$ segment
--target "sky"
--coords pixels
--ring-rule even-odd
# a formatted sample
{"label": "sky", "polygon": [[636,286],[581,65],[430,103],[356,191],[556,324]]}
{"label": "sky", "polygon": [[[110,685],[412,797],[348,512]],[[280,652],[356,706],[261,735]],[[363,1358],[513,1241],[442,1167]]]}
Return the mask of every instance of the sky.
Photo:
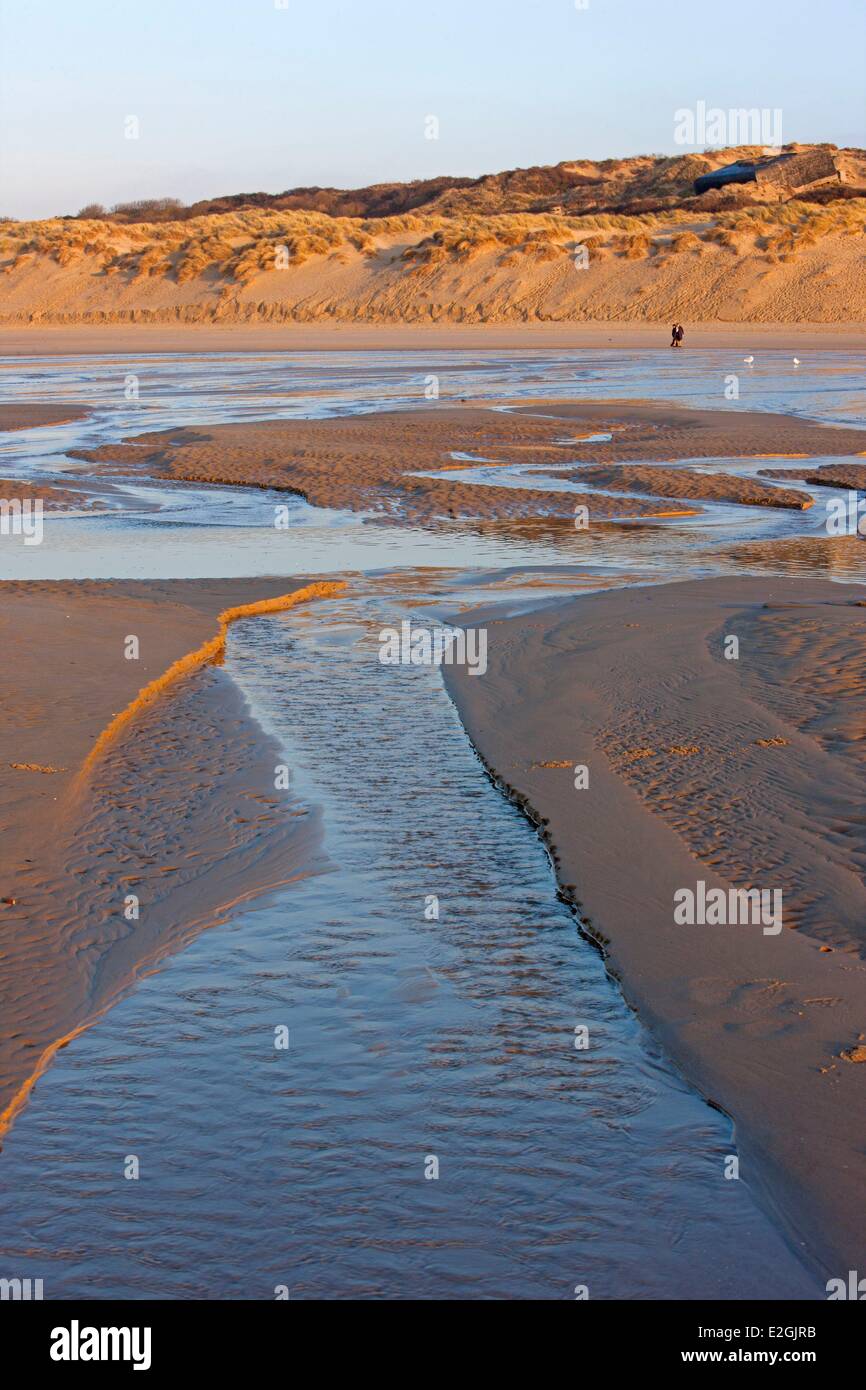
{"label": "sky", "polygon": [[0,0],[0,214],[30,218],[74,212],[86,203],[168,195],[188,201],[225,194],[313,185],[348,187],[448,174],[475,175],[514,167],[645,153],[677,153],[675,112],[705,103],[709,107],[781,110],[783,139],[866,146],[866,4],[860,0],[590,0],[253,0]]}

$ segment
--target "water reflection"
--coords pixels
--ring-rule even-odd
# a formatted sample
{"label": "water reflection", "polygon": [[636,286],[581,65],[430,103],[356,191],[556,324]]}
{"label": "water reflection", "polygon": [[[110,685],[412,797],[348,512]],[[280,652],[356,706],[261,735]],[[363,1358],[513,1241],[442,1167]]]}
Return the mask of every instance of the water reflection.
{"label": "water reflection", "polygon": [[[743,571],[864,579],[866,545],[821,534],[816,515],[733,508],[679,521],[593,525],[586,533],[552,519],[454,524],[417,531],[296,505],[288,532],[272,527],[273,494],[138,481],[123,484],[121,507],[102,517],[48,518],[42,547],[0,546],[2,577],[178,577],[355,572],[346,600],[242,625],[231,634],[227,664],[260,718],[282,742],[303,799],[322,808],[331,868],[200,938],[58,1057],[9,1137],[0,1162],[0,1242],[6,1267],[46,1281],[46,1296],[271,1297],[278,1282],[298,1297],[572,1297],[575,1283],[589,1283],[593,1297],[810,1297],[817,1289],[751,1200],[746,1184],[722,1181],[723,1159],[733,1143],[728,1125],[676,1078],[628,1010],[556,895],[549,865],[530,828],[486,781],[435,673],[377,664],[372,637],[385,617],[494,600],[527,605],[570,591]],[[638,396],[717,406],[731,354],[531,353],[347,354],[61,359],[0,364],[0,399],[85,399],[97,408],[88,422],[0,437],[4,475],[60,475],[74,466],[62,451],[165,426],[417,404],[426,372],[439,372],[444,397]],[[763,354],[736,408],[781,408],[848,423],[864,414],[863,362],[842,353],[811,361],[795,380],[781,354]],[[575,1023],[591,1020],[596,1045],[583,1057],[572,1047]],[[126,372],[140,375],[141,404],[133,409],[122,395]],[[273,1052],[274,1026],[288,1025],[293,1045],[283,1058]],[[123,1156],[140,1155],[143,1181],[122,1180]],[[427,893],[443,904],[439,922],[423,917]],[[440,1157],[440,1180],[424,1180],[424,1157]]]}
{"label": "water reflection", "polygon": [[[322,807],[330,869],[198,941],[61,1055],[3,1150],[1,1212],[5,1263],[45,1276],[48,1294],[272,1298],[275,1284],[288,1284],[292,1297],[572,1297],[579,1282],[596,1298],[813,1297],[819,1291],[751,1200],[746,1183],[723,1180],[731,1127],[673,1075],[557,898],[546,854],[522,817],[486,781],[435,670],[380,665],[376,637],[383,624],[436,598],[446,573],[358,581],[351,595],[285,618],[257,619],[232,629],[227,663],[263,724],[281,740],[299,797]],[[122,1161],[129,1151],[140,1156],[142,1181],[123,1182]],[[274,1027],[289,1028],[290,1050],[274,1052]],[[575,1026],[590,1027],[591,1048],[575,1049]],[[431,893],[438,899],[438,919],[424,915]],[[439,1179],[424,1179],[431,1156],[438,1160]]]}

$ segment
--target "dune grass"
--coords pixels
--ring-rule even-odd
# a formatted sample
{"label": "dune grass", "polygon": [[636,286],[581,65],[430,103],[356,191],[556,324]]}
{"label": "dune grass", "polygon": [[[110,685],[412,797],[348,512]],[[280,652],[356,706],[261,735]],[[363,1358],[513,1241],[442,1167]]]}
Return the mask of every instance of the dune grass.
{"label": "dune grass", "polygon": [[558,213],[434,216],[411,213],[375,219],[334,218],[322,213],[248,209],[178,221],[126,224],[85,217],[0,223],[0,267],[7,274],[43,258],[63,267],[79,264],[91,273],[125,277],[129,282],[157,277],[184,284],[205,278],[221,282],[224,292],[233,293],[273,270],[292,271],[315,259],[331,258],[336,266],[384,254],[399,274],[422,274],[450,264],[465,264],[487,255],[503,265],[555,262],[583,245],[596,257],[609,253],[630,260],[698,252],[713,245],[736,255],[755,254],[772,261],[791,258],[831,237],[862,235],[866,229],[866,198],[817,205],[798,201],[754,204],[710,215],[684,209],[635,215],[599,214],[572,217]]}

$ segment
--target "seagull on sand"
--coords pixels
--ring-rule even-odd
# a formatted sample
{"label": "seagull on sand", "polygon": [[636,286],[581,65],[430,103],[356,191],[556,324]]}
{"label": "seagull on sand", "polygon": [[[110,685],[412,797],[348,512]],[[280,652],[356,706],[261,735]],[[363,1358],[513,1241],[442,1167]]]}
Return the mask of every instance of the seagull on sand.
{"label": "seagull on sand", "polygon": [[754,362],[754,356],[750,356],[743,359],[744,362],[750,365]]}

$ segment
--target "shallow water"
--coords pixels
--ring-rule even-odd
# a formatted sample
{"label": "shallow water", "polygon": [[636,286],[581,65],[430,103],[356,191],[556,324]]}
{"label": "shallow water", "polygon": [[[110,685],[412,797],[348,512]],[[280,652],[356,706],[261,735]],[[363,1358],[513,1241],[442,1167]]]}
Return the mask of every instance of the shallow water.
{"label": "shallow water", "polygon": [[[729,1123],[680,1080],[629,1010],[557,893],[548,860],[532,828],[484,777],[435,671],[378,664],[374,632],[407,616],[506,599],[511,611],[584,589],[744,571],[866,579],[866,545],[827,538],[818,506],[806,514],[711,506],[702,517],[594,527],[582,534],[534,522],[409,531],[294,503],[290,530],[274,531],[272,494],[141,481],[120,484],[108,515],[48,519],[42,546],[0,537],[0,577],[154,577],[353,572],[345,598],[238,625],[230,634],[227,663],[256,715],[284,746],[300,802],[321,808],[330,871],[294,885],[200,937],[58,1056],[8,1137],[0,1161],[0,1272],[45,1279],[46,1296],[272,1297],[281,1284],[295,1297],[571,1297],[580,1283],[595,1297],[810,1297],[820,1292],[741,1181],[723,1179],[724,1156],[737,1152]],[[541,354],[337,354],[0,363],[0,397],[93,401],[95,417],[67,426],[0,436],[3,476],[85,477],[64,451],[167,425],[416,404],[427,372],[439,373],[443,396],[644,396],[718,406],[731,354]],[[783,354],[766,354],[745,379],[738,408],[786,409],[838,422],[863,423],[865,361],[837,353],[811,358],[795,373]],[[140,405],[123,399],[126,373],[139,375]],[[123,1180],[125,1155],[141,1158],[139,1181]],[[575,1025],[590,1026],[589,1051],[574,1049]],[[290,1028],[289,1051],[274,1050],[274,1028]],[[424,918],[426,895],[439,896],[439,921]],[[423,1177],[429,1155],[439,1158],[439,1179]]]}
{"label": "shallow water", "polygon": [[[575,1284],[588,1285],[590,1297],[811,1297],[818,1290],[752,1202],[745,1182],[724,1180],[725,1156],[734,1152],[730,1125],[678,1080],[626,1006],[556,891],[546,853],[523,817],[488,783],[435,670],[380,665],[376,634],[405,607],[405,599],[371,593],[237,626],[231,635],[228,664],[260,719],[282,741],[300,800],[322,807],[330,869],[206,934],[61,1055],[9,1139],[0,1163],[4,1263],[45,1282],[48,1296],[272,1297],[281,1284],[295,1297],[573,1297]],[[121,1176],[129,1153],[141,1160],[138,1182]],[[274,1029],[288,1027],[290,1048],[274,1050]],[[589,1027],[589,1049],[574,1048],[578,1025]],[[439,920],[429,919],[429,894],[438,897]],[[439,1179],[424,1177],[435,1156]]]}
{"label": "shallow water", "polygon": [[[29,361],[0,358],[0,400],[81,401],[93,407],[92,417],[62,426],[0,434],[0,476],[39,478],[86,488],[87,468],[66,452],[170,426],[282,417],[326,415],[418,405],[429,373],[439,378],[440,398],[643,397],[718,408],[784,410],[835,423],[862,424],[866,417],[866,357],[842,353],[809,354],[796,369],[787,354],[767,351],[750,369],[729,352],[575,352],[569,353],[350,353],[118,357]],[[472,526],[424,531],[370,523],[355,514],[317,510],[283,494],[117,479],[102,516],[46,517],[43,544],[28,547],[19,536],[0,536],[0,578],[168,578],[320,573],[440,564],[500,568],[514,563],[544,565],[587,563],[606,572],[662,578],[729,571],[729,561],[713,552],[741,542],[754,544],[820,534],[825,518],[822,498],[809,514],[709,504],[701,517],[598,526],[585,533],[563,534],[563,528]],[[734,370],[740,377],[740,400],[724,400],[725,375]],[[291,527],[277,531],[274,521],[276,505],[291,507]],[[755,462],[712,460],[707,465],[750,472]],[[863,562],[853,545],[844,570],[859,573]],[[129,378],[135,380],[138,400],[126,400]],[[553,490],[572,484],[548,479]]]}
{"label": "shallow water", "polygon": [[[429,351],[228,354],[59,357],[44,359],[0,358],[0,399],[64,400],[82,402],[96,409],[87,427],[91,440],[99,435],[103,424],[112,421],[124,432],[228,420],[323,415],[413,405],[423,402],[429,376],[436,375],[441,399],[576,398],[641,398],[677,401],[697,407],[781,411],[844,424],[862,422],[866,407],[865,354],[803,351],[799,367],[787,351],[761,351],[751,366],[742,360],[751,353],[746,344],[744,352],[700,349],[674,355],[668,350],[577,349],[567,352],[530,349],[519,352]],[[739,398],[729,402],[724,395],[726,380],[733,372],[739,379]],[[138,392],[137,400],[126,399],[131,388]]]}

